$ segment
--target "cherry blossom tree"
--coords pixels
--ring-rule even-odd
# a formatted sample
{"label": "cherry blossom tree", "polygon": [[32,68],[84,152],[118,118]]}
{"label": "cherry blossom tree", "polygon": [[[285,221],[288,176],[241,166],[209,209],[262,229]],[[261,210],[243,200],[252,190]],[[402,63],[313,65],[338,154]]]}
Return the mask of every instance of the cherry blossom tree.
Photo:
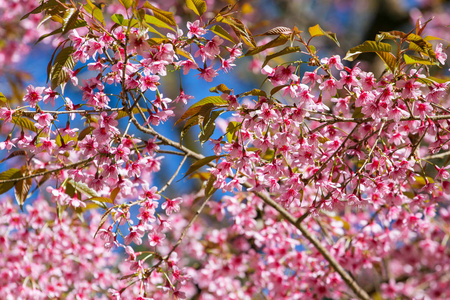
{"label": "cherry blossom tree", "polygon": [[[448,41],[424,34],[429,21],[419,19],[410,32],[389,31],[348,50],[347,55],[322,57],[312,43],[323,38],[340,45],[336,35],[318,25],[307,28],[278,26],[255,36],[235,13],[234,5],[212,10],[204,0],[188,0],[182,5],[192,16],[185,24],[171,10],[147,1],[120,0],[110,5],[71,1],[47,0],[37,3],[25,0],[16,7],[27,24],[30,36],[42,41],[51,39],[55,49],[47,69],[48,86],[27,85],[19,102],[9,95],[0,94],[2,169],[0,176],[0,193],[14,191],[15,204],[7,197],[0,202],[1,295],[7,299],[397,299],[450,299],[449,199],[450,185],[448,167],[450,134],[449,79],[445,77]],[[252,57],[251,67],[265,77],[259,87],[240,93],[222,83],[210,90],[210,96],[198,100],[185,93],[180,79],[173,100],[162,93],[169,75],[194,77],[201,82],[220,81],[220,77],[246,61],[246,57]],[[386,68],[380,75],[365,69],[355,60],[363,53],[375,53]],[[162,161],[182,159],[173,174],[162,185],[153,179],[162,172]],[[183,181],[200,187],[191,193],[171,195],[168,191],[183,174]],[[199,128],[198,143],[211,153],[191,149],[184,139],[193,126]],[[10,48],[2,58],[5,63],[13,62],[26,46]],[[172,121],[182,128],[176,140],[161,132]],[[67,95],[76,88],[78,96]]]}

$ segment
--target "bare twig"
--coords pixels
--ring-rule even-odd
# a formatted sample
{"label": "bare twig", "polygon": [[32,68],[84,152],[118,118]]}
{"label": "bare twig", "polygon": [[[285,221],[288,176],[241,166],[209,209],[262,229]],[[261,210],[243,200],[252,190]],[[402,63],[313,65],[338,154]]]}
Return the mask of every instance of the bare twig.
{"label": "bare twig", "polygon": [[30,178],[33,178],[57,172],[66,169],[70,169],[74,167],[76,167],[85,163],[88,163],[93,160],[93,157],[74,163],[66,165],[62,167],[37,173],[17,178],[10,179],[0,180],[0,184],[6,183],[17,182]]}
{"label": "bare twig", "polygon": [[169,180],[158,192],[158,194],[160,194],[166,190],[170,185],[178,174],[185,162],[187,158],[187,156],[186,154],[183,158],[182,162],[179,165],[177,169],[174,173],[173,175]]}

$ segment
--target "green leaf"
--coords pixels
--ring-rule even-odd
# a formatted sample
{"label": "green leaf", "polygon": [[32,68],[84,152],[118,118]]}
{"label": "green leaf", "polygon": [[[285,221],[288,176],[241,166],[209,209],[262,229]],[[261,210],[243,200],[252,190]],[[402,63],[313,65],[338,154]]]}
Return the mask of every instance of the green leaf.
{"label": "green leaf", "polygon": [[197,115],[190,117],[186,122],[181,131],[180,136],[180,144],[183,139],[187,131],[192,127],[199,124],[199,119],[201,118]]}
{"label": "green leaf", "polygon": [[290,35],[294,32],[293,31],[291,28],[280,26],[273,28],[261,34],[256,35],[258,36],[262,36],[279,35]]}
{"label": "green leaf", "polygon": [[317,23],[317,25],[310,27],[309,28],[309,32],[311,36],[311,38],[318,36],[325,36],[332,40],[333,41],[339,46],[340,46],[340,44],[337,39],[335,33],[333,33],[328,31],[324,31]]}
{"label": "green leaf", "polygon": [[78,140],[80,141],[82,140],[95,129],[94,127],[90,126],[85,128],[78,134]]}
{"label": "green leaf", "polygon": [[113,204],[117,196],[120,191],[120,187],[117,187],[113,189],[110,194],[110,198],[112,202]]}
{"label": "green leaf", "polygon": [[352,118],[363,118],[365,116],[362,112],[362,107],[356,107],[353,113]]}
{"label": "green leaf", "polygon": [[47,9],[52,8],[61,7],[61,9],[64,9],[64,7],[59,3],[55,0],[50,0],[48,1],[43,3],[39,6],[34,9],[33,10],[22,17],[21,20],[28,18],[31,14],[37,14],[42,12]]}
{"label": "green leaf", "polygon": [[80,182],[76,182],[72,179],[69,179],[69,181],[77,191],[82,193],[87,196],[92,197],[99,197],[99,196],[96,191],[90,188],[85,184]]}
{"label": "green leaf", "polygon": [[147,1],[146,2],[143,6],[145,8],[151,9],[153,12],[154,16],[158,19],[171,26],[177,26],[173,13],[158,8],[154,6]]}
{"label": "green leaf", "polygon": [[271,59],[288,54],[297,52],[301,52],[301,48],[298,46],[294,47],[287,47],[278,52],[277,52],[266,57],[266,58],[262,66],[262,68],[267,65],[267,64]]}
{"label": "green leaf", "polygon": [[43,35],[39,37],[39,38],[35,43],[35,45],[42,41],[44,39],[50,36],[60,33],[64,32],[63,31],[62,27],[57,29],[56,29],[49,33]]}
{"label": "green leaf", "polygon": [[[124,112],[126,111],[121,110],[117,112],[119,113],[118,114],[116,118],[114,119],[118,120],[125,117],[128,117],[128,113]],[[135,114],[139,114],[140,112],[138,108],[136,106],[134,109],[133,107],[132,113]],[[146,112],[149,110],[142,108],[140,109],[144,112]]]}
{"label": "green leaf", "polygon": [[171,26],[164,22],[154,16],[149,15],[145,15],[145,21],[150,24],[163,28],[169,29],[175,32],[175,28],[174,30]]}
{"label": "green leaf", "polygon": [[240,125],[240,123],[236,121],[231,121],[230,123],[229,121],[226,131],[227,135],[227,139],[230,144],[233,140],[234,135],[237,130],[239,129]]}
{"label": "green leaf", "polygon": [[[211,112],[211,114],[209,118],[205,119],[203,123],[204,123],[202,127],[201,132],[199,135],[199,139],[202,145],[207,141],[208,141],[214,132],[215,128],[215,122],[216,118],[220,116],[224,111],[225,110],[218,110],[220,111],[215,111]],[[205,123],[206,120],[206,125]]]}
{"label": "green leaf", "polygon": [[267,96],[266,92],[259,89],[253,89],[253,90],[245,92],[239,95],[242,96],[250,96],[248,95],[262,97],[267,97]]}
{"label": "green leaf", "polygon": [[211,175],[208,179],[208,180],[206,184],[205,191],[205,196],[207,197],[213,194],[217,189],[214,189],[213,186],[217,178],[215,175]]}
{"label": "green leaf", "polygon": [[391,72],[391,73],[395,73],[395,71],[397,67],[397,60],[395,56],[392,53],[388,52],[383,52],[379,51],[381,52],[376,52],[376,53],[384,62],[388,67]]}
{"label": "green leaf", "polygon": [[111,20],[117,24],[122,25],[124,24],[124,19],[125,19],[123,15],[121,14],[114,14],[111,16]]}
{"label": "green leaf", "polygon": [[32,184],[32,178],[28,178],[23,180],[16,182],[15,187],[15,198],[21,209],[22,211],[23,209],[23,205],[25,201],[26,200]]}
{"label": "green leaf", "polygon": [[202,0],[186,0],[186,4],[189,9],[190,9],[199,16],[203,15],[206,12],[207,8],[206,2]]}
{"label": "green leaf", "polygon": [[221,157],[223,156],[214,156],[216,155],[212,156],[206,157],[195,162],[190,166],[185,175],[183,178],[191,174],[203,166],[206,165],[212,161]]}
{"label": "green leaf", "polygon": [[[16,168],[12,168],[0,173],[0,181],[3,180],[16,179],[22,177],[22,171]],[[7,182],[5,183],[0,183],[0,194],[6,193],[8,191],[15,185],[15,182]]]}
{"label": "green leaf", "polygon": [[209,105],[213,108],[218,107],[223,107],[228,106],[228,101],[224,99],[219,96],[209,96],[192,105],[180,118],[175,124],[175,125],[184,120],[190,117],[199,113],[203,106],[208,105]]}
{"label": "green leaf", "polygon": [[98,228],[95,233],[94,235],[94,239],[98,233],[98,232],[102,227],[108,218],[108,217],[110,213],[114,207],[110,207],[112,208],[107,209],[103,215],[102,216],[100,220]]}
{"label": "green leaf", "polygon": [[65,193],[69,196],[72,197],[74,197],[75,193],[76,192],[74,187],[73,186],[70,182],[66,181],[64,186],[64,183],[63,185],[65,189]]}
{"label": "green leaf", "polygon": [[96,19],[104,25],[104,18],[102,10],[96,6],[89,0],[87,0],[87,4],[86,4],[83,6],[87,13],[89,13],[91,16],[92,17]]}
{"label": "green leaf", "polygon": [[107,197],[92,197],[88,199],[85,200],[88,201],[94,201],[108,203],[113,203],[112,199],[111,199]]}
{"label": "green leaf", "polygon": [[271,95],[273,95],[282,89],[290,85],[288,84],[284,85],[282,85],[274,87],[270,92]]}
{"label": "green leaf", "polygon": [[60,51],[56,57],[51,70],[50,75],[51,85],[52,89],[56,89],[60,84],[66,82],[68,76],[67,72],[63,68],[65,67],[72,70],[75,64],[72,55],[74,51],[73,47],[70,46],[65,48]]}
{"label": "green leaf", "polygon": [[[445,83],[450,82],[450,77],[438,78],[430,76],[431,77],[426,77],[429,79],[435,82],[440,83]],[[417,78],[420,79],[420,78],[421,77]]]}
{"label": "green leaf", "polygon": [[257,46],[255,41],[247,27],[238,19],[234,18],[230,16],[222,17],[222,16],[218,18],[217,19],[217,20],[224,23],[229,25],[233,30],[237,36],[242,38],[245,43],[249,46],[253,48],[256,48]]}
{"label": "green leaf", "polygon": [[443,40],[443,39],[438,37],[432,36],[428,36],[424,37],[425,42],[426,41],[435,40]]}
{"label": "green leaf", "polygon": [[34,126],[34,122],[29,119],[25,117],[13,117],[11,122],[21,127],[21,128],[25,128],[31,131],[36,132],[37,132],[37,128]]}
{"label": "green leaf", "polygon": [[259,46],[249,50],[245,55],[245,56],[249,56],[254,55],[268,49],[282,45],[286,43],[289,39],[290,38],[284,35],[279,35],[278,37],[265,44],[261,46]]}
{"label": "green leaf", "polygon": [[427,59],[422,58],[417,56],[412,56],[405,54],[404,55],[404,59],[406,64],[413,64],[430,65],[435,65],[438,64]]}
{"label": "green leaf", "polygon": [[344,60],[353,61],[358,56],[362,53],[375,52],[390,52],[391,50],[391,45],[387,43],[378,42],[372,41],[366,41],[362,44],[352,48],[349,50],[344,58]]}
{"label": "green leaf", "polygon": [[208,91],[218,93],[220,90],[220,92],[229,94],[232,91],[224,84],[220,84],[217,86],[209,89],[211,90]]}
{"label": "green leaf", "polygon": [[231,42],[235,43],[235,41],[233,37],[224,29],[219,25],[213,25],[209,30],[213,32],[217,35]]}
{"label": "green leaf", "polygon": [[133,0],[119,0],[120,3],[127,9],[131,7],[133,3]]}
{"label": "green leaf", "polygon": [[73,29],[72,26],[74,26],[79,14],[79,10],[75,8],[71,8],[67,10],[66,9],[65,15],[64,13],[63,20],[64,22],[62,27],[63,33],[64,34],[68,32],[69,30]]}
{"label": "green leaf", "polygon": [[0,101],[6,103],[8,102],[8,100],[4,95],[4,94],[0,92]]}
{"label": "green leaf", "polygon": [[57,145],[60,147],[61,147],[63,143],[62,142],[66,145],[71,141],[77,142],[77,137],[70,137],[69,135],[65,135],[63,138],[59,133],[55,140]]}

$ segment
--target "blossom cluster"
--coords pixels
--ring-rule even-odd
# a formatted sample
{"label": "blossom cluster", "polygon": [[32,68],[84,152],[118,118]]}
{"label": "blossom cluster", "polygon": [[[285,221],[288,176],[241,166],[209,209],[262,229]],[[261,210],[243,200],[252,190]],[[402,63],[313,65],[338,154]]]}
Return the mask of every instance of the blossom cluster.
{"label": "blossom cluster", "polygon": [[[68,30],[49,72],[50,86],[28,86],[18,107],[7,101],[0,109],[2,132],[7,136],[0,146],[10,154],[2,161],[8,163],[24,156],[24,166],[0,173],[2,193],[14,186],[17,203],[28,211],[20,214],[10,202],[2,202],[0,224],[3,273],[0,288],[7,295],[20,288],[20,297],[79,299],[97,297],[120,299],[254,299],[258,297],[273,299],[369,298],[368,294],[387,298],[444,299],[450,298],[449,282],[450,256],[448,238],[450,175],[441,159],[449,145],[449,82],[431,77],[428,65],[445,65],[447,57],[443,44],[432,45],[418,34],[412,38],[393,32],[390,37],[412,42],[424,57],[408,64],[403,55],[397,58],[380,77],[356,64],[348,68],[338,55],[321,58],[298,29],[274,28],[277,41],[291,42],[291,46],[275,54],[267,52],[273,40],[257,47],[248,29],[225,9],[208,22],[202,18],[186,24],[186,33],[172,23],[173,15],[148,3],[139,9],[123,3],[121,13],[113,15],[114,23],[101,21],[93,6],[70,10],[82,26]],[[222,85],[213,89],[222,96],[208,97],[194,104],[180,118],[187,121],[183,131],[200,124],[201,133],[212,142],[215,156],[206,158],[157,132],[176,114],[175,107],[193,99],[180,88],[174,100],[163,95],[164,78],[176,72],[210,82],[221,73],[231,71],[243,55],[243,44],[216,24],[223,21],[234,29],[234,34],[252,47],[251,52],[263,54],[265,86],[240,95]],[[169,197],[166,193],[188,156],[197,160],[186,173],[191,174],[208,163],[210,172],[194,174],[203,180],[199,193]],[[183,156],[182,164],[167,183],[159,188],[151,179],[161,171],[162,154]],[[231,113],[224,135],[210,139],[207,133],[215,119],[212,110],[226,107]],[[269,60],[284,52],[301,56],[301,60],[277,64]],[[40,192],[37,200],[27,200],[32,185]],[[79,97],[68,97],[64,92],[68,87],[79,90]],[[197,15],[207,6],[189,5]],[[151,26],[171,28],[165,36]],[[213,199],[215,189],[229,194]],[[123,251],[125,257],[119,258],[114,251]],[[307,64],[307,72],[299,72]]]}

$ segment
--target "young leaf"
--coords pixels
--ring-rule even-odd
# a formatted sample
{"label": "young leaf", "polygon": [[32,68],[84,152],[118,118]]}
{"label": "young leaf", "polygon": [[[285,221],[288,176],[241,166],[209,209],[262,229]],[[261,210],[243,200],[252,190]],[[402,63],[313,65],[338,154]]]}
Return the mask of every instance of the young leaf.
{"label": "young leaf", "polygon": [[114,14],[111,16],[111,20],[117,24],[122,25],[124,24],[124,16],[121,14]]}
{"label": "young leaf", "polygon": [[199,124],[199,119],[201,118],[197,115],[193,115],[195,116],[190,117],[186,122],[181,131],[180,136],[180,142],[182,141],[187,131],[192,127]]}
{"label": "young leaf", "polygon": [[62,5],[58,2],[55,0],[50,0],[46,2],[44,2],[39,6],[34,9],[33,10],[22,17],[21,20],[28,18],[31,14],[37,14],[42,12],[47,9],[59,7],[61,7],[62,11],[64,9]]}
{"label": "young leaf", "polygon": [[120,191],[120,187],[117,187],[113,189],[110,194],[110,198],[112,202],[113,204],[117,196]]}
{"label": "young leaf", "polygon": [[65,48],[60,51],[56,57],[52,67],[50,75],[51,85],[52,89],[56,89],[56,87],[65,82],[67,77],[67,72],[62,68],[66,67],[68,69],[72,70],[75,64],[72,55],[74,51],[73,47],[70,46]]}
{"label": "young leaf", "polygon": [[255,48],[257,47],[256,43],[247,27],[238,19],[234,18],[230,16],[218,16],[216,21],[222,22],[229,25],[233,30],[237,37],[241,37],[245,43],[246,44],[250,47]]}
{"label": "young leaf", "polygon": [[328,31],[324,31],[318,24],[312,27],[309,27],[309,32],[312,38],[316,36],[325,36],[332,40],[339,46],[340,46],[340,44],[337,39],[335,33],[330,32]]}
{"label": "young leaf", "polygon": [[206,2],[202,0],[186,0],[186,4],[189,9],[190,9],[199,16],[203,15],[206,12],[207,8]]}
{"label": "young leaf", "polygon": [[301,48],[298,46],[294,46],[296,47],[287,47],[278,52],[277,52],[266,57],[266,58],[262,66],[262,68],[267,65],[267,64],[271,59],[284,55],[297,52],[301,52]]}
{"label": "young leaf", "polygon": [[229,121],[226,131],[227,135],[227,139],[230,144],[233,140],[234,135],[237,130],[239,129],[240,125],[241,124],[235,121],[231,121],[230,123]]}
{"label": "young leaf", "polygon": [[171,30],[175,32],[175,28],[174,30],[171,26],[159,19],[154,16],[149,15],[145,15],[145,21],[150,24],[163,28],[166,28]]}
{"label": "young leaf", "polygon": [[206,157],[195,162],[190,166],[185,175],[183,178],[191,174],[203,166],[206,165],[212,161],[221,157],[223,156],[214,156],[216,155],[212,156]]}
{"label": "young leaf", "polygon": [[71,179],[69,181],[77,191],[82,193],[86,195],[86,196],[95,197],[99,197],[96,191],[90,188],[85,184],[80,182],[76,182]]}
{"label": "young leaf", "polygon": [[95,233],[94,235],[94,239],[98,233],[98,232],[102,227],[108,218],[108,217],[110,213],[114,207],[112,207],[105,211],[105,212],[102,216],[100,220],[98,228]]}
{"label": "young leaf", "polygon": [[271,41],[263,45],[249,50],[245,55],[245,56],[249,56],[254,55],[265,50],[282,45],[286,43],[289,39],[287,36],[283,35],[279,35],[278,37]]}
{"label": "young leaf", "polygon": [[61,28],[63,27],[56,29],[53,31],[49,33],[43,35],[39,37],[39,38],[35,43],[35,45],[42,41],[44,39],[50,36],[60,33],[62,33],[63,29]]}
{"label": "young leaf", "polygon": [[88,199],[85,200],[90,201],[95,201],[100,202],[113,203],[112,199],[111,199],[107,197],[92,197]]}
{"label": "young leaf", "polygon": [[223,93],[229,94],[232,91],[224,84],[220,84],[217,86],[209,89],[210,93],[211,92],[219,93],[219,91]]}
{"label": "young leaf", "polygon": [[133,0],[119,0],[120,3],[127,9],[131,7],[133,3]]}
{"label": "young leaf", "polygon": [[145,8],[151,9],[153,12],[154,16],[158,19],[171,26],[175,26],[177,25],[172,12],[169,12],[158,8],[154,6],[147,1],[146,2],[143,6]]}
{"label": "young leaf", "polygon": [[225,110],[221,110],[217,111],[213,111],[210,116],[209,118],[205,119],[203,123],[205,123],[206,120],[207,122],[203,126],[203,127],[199,136],[199,139],[202,145],[207,141],[208,141],[211,136],[214,132],[215,128],[215,122],[216,118],[220,116],[224,111]]}
{"label": "young leaf", "polygon": [[289,35],[293,33],[293,31],[292,29],[287,27],[280,26],[278,27],[273,28],[266,32],[265,33],[256,35],[256,36],[260,36],[277,35]]}
{"label": "young leaf", "polygon": [[378,42],[372,41],[366,41],[362,44],[352,48],[349,50],[344,58],[344,60],[352,61],[358,57],[361,53],[374,52],[390,52],[391,50],[391,45],[387,43]]}
{"label": "young leaf", "polygon": [[206,105],[210,105],[212,108],[217,107],[223,107],[228,106],[228,101],[224,99],[219,96],[209,96],[192,105],[180,118],[175,124],[175,125],[184,120],[192,116],[197,114],[201,110],[202,106]]}
{"label": "young leaf", "polygon": [[7,98],[5,97],[3,93],[0,92],[0,101],[6,103],[8,102]]}
{"label": "young leaf", "polygon": [[239,95],[242,96],[249,96],[247,95],[256,96],[267,97],[267,96],[266,92],[259,89],[253,89],[253,90],[245,92]]}
{"label": "young leaf", "polygon": [[384,52],[378,51],[380,52],[376,52],[376,53],[384,62],[388,67],[391,72],[391,73],[395,73],[395,71],[397,67],[397,60],[395,56],[392,53],[388,52]]}
{"label": "young leaf", "polygon": [[104,25],[104,19],[102,10],[96,6],[89,0],[87,0],[87,5],[86,3],[83,7],[86,11],[88,13],[94,18]]}
{"label": "young leaf", "polygon": [[[0,174],[0,181],[2,180],[6,180],[19,178],[22,177],[22,173],[19,169],[13,168],[10,169],[1,173]],[[2,194],[10,190],[15,184],[15,182],[7,182],[5,183],[1,183],[0,186],[0,194]]]}
{"label": "young leaf", "polygon": [[25,128],[31,131],[37,132],[37,128],[34,126],[34,122],[29,119],[25,117],[13,117],[11,122],[21,127],[21,128]]}
{"label": "young leaf", "polygon": [[213,175],[209,177],[207,183],[206,182],[205,192],[205,196],[207,197],[213,194],[217,189],[214,189],[213,186],[217,178],[215,175]]}
{"label": "young leaf", "polygon": [[417,56],[412,56],[405,54],[404,55],[404,59],[406,64],[413,64],[430,65],[435,65],[438,64],[427,59],[422,58]]}
{"label": "young leaf", "polygon": [[282,89],[289,86],[289,84],[285,84],[287,85],[282,85],[274,87],[270,92],[271,95],[273,95]]}
{"label": "young leaf", "polygon": [[62,28],[63,32],[63,34],[67,33],[69,30],[73,29],[73,25],[74,26],[79,14],[79,10],[74,8],[69,8],[65,13],[63,17],[63,21],[64,21]]}
{"label": "young leaf", "polygon": [[23,205],[25,201],[26,200],[32,184],[32,178],[28,178],[23,180],[16,182],[15,187],[15,198],[21,209],[22,211],[23,209]]}
{"label": "young leaf", "polygon": [[95,129],[94,127],[90,126],[85,128],[78,134],[78,140],[80,141],[82,140]]}
{"label": "young leaf", "polygon": [[235,41],[233,37],[225,30],[219,25],[213,25],[209,30],[213,32],[219,36],[231,42],[235,43]]}

